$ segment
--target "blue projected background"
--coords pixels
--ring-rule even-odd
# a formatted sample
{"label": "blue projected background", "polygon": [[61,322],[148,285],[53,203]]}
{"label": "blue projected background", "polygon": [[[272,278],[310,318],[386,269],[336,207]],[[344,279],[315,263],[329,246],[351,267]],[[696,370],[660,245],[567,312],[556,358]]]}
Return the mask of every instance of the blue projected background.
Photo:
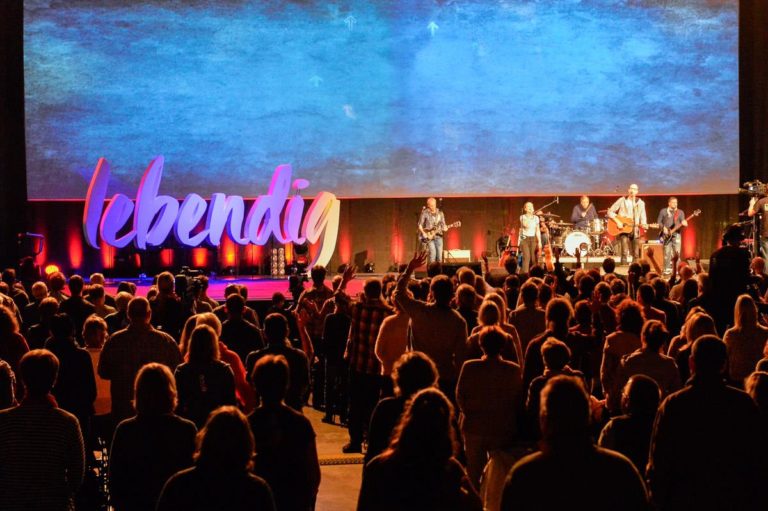
{"label": "blue projected background", "polygon": [[344,1],[192,1],[41,0],[25,2],[25,73],[29,198],[83,198],[97,158],[105,156],[113,166],[110,191],[134,194],[141,175],[154,155],[167,158],[162,192],[180,197],[188,193],[226,192],[252,197],[265,192],[275,166],[286,162],[311,183],[310,194],[324,189],[345,197],[507,195],[623,192],[629,182],[638,182],[643,193],[730,193],[738,182],[738,143],[737,0]]}

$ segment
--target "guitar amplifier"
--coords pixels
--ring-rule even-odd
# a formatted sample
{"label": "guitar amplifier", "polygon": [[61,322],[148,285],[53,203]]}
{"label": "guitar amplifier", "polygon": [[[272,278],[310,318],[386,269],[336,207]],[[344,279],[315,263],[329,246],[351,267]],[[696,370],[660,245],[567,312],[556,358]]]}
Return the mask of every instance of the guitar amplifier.
{"label": "guitar amplifier", "polygon": [[450,262],[462,263],[471,262],[471,251],[462,249],[455,249],[451,250],[443,250],[443,262],[452,263]]}
{"label": "guitar amplifier", "polygon": [[[647,253],[647,248],[652,248],[653,252],[653,258],[656,262],[659,268],[663,271],[664,246],[660,241],[656,240],[652,240],[642,244],[641,247],[642,255],[643,259],[647,259],[646,251]],[[653,264],[650,270],[655,271]]]}

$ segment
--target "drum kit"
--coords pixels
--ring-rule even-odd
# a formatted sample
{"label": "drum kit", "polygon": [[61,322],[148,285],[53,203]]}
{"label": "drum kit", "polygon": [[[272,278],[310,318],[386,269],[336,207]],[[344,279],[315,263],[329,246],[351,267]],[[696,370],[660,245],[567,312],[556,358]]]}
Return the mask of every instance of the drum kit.
{"label": "drum kit", "polygon": [[592,219],[586,228],[576,228],[573,223],[561,222],[554,219],[560,219],[558,215],[551,213],[541,214],[549,231],[549,240],[552,246],[561,248],[564,253],[575,258],[578,252],[579,257],[602,257],[614,255],[614,251],[611,238],[607,235],[606,220],[600,218]]}

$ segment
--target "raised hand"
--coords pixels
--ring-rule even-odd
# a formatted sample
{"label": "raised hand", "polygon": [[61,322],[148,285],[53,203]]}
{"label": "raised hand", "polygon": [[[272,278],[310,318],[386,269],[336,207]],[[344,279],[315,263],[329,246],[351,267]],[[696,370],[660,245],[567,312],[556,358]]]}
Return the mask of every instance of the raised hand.
{"label": "raised hand", "polygon": [[342,283],[345,285],[354,278],[357,270],[356,266],[352,265],[348,265],[345,269],[342,275]]}
{"label": "raised hand", "polygon": [[422,266],[426,262],[427,256],[426,251],[414,252],[414,257],[410,260],[406,269],[406,273],[414,273],[415,269]]}

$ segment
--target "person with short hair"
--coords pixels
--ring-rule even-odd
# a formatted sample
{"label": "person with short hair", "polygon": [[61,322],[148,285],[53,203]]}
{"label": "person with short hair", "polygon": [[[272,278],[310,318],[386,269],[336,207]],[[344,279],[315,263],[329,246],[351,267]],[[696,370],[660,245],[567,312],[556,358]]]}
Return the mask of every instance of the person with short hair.
{"label": "person with short hair", "polygon": [[599,437],[598,446],[613,450],[627,456],[633,463],[639,472],[644,472],[647,464],[651,436],[655,417],[661,398],[661,393],[659,387],[654,379],[643,374],[632,375],[622,389],[622,407],[623,415],[612,418],[604,427]]}
{"label": "person with short hair", "polygon": [[227,319],[222,324],[221,341],[225,343],[229,349],[235,352],[244,363],[250,352],[260,349],[264,347],[263,334],[260,328],[256,325],[246,320],[243,315],[246,305],[244,298],[238,294],[231,294],[226,300]]}
{"label": "person with short hair", "polygon": [[524,398],[525,412],[524,432],[527,437],[538,440],[542,436],[539,428],[540,402],[541,392],[549,380],[559,375],[571,376],[579,379],[586,384],[586,378],[581,371],[573,369],[569,364],[572,359],[572,352],[565,343],[551,336],[542,344],[540,349],[544,367],[543,373],[532,380]]}
{"label": "person with short hair", "polygon": [[458,372],[464,361],[468,333],[466,323],[459,313],[449,306],[453,295],[453,287],[449,277],[442,275],[433,278],[430,282],[430,294],[433,300],[428,303],[411,297],[405,292],[413,272],[424,263],[425,255],[421,253],[414,256],[398,279],[394,298],[411,318],[412,349],[423,352],[433,360],[438,368],[440,387],[449,398],[455,397],[455,388]]}
{"label": "person with short hair", "polygon": [[45,299],[48,295],[48,289],[46,284],[41,281],[37,281],[32,286],[31,290],[32,300],[21,309],[22,325],[23,334],[26,334],[30,327],[40,322],[39,307],[43,299]]}
{"label": "person with short hair", "polygon": [[284,401],[289,381],[289,364],[282,355],[267,355],[258,360],[254,367],[251,379],[261,399],[261,404],[247,417],[255,442],[255,453],[254,473],[263,478],[270,486],[278,509],[288,511],[313,511],[320,482],[320,471],[316,443],[316,436],[310,421],[300,413],[285,405]]}
{"label": "person with short hair", "polygon": [[74,323],[76,340],[81,347],[84,343],[82,337],[82,327],[85,321],[91,314],[95,313],[95,309],[94,305],[83,297],[84,281],[80,275],[75,274],[71,276],[68,282],[68,286],[70,291],[70,297],[60,302],[59,312],[67,314]]}
{"label": "person with short hair", "polygon": [[156,275],[156,295],[152,297],[147,296],[150,304],[152,313],[151,318],[151,324],[157,329],[167,333],[175,339],[179,339],[181,329],[188,315],[182,302],[182,298],[176,292],[176,279],[171,272],[166,271]]}
{"label": "person with short hair", "polygon": [[492,451],[511,447],[518,434],[517,424],[522,412],[523,392],[521,367],[516,363],[501,358],[501,350],[508,342],[505,333],[497,326],[483,327],[479,335],[479,342],[483,352],[482,358],[478,360],[467,360],[462,367],[457,384],[457,404],[460,411],[460,425],[467,457],[467,471],[471,481],[478,489],[482,472]]}
{"label": "person with short hair", "polygon": [[181,363],[182,359],[178,346],[171,336],[154,328],[151,324],[152,313],[149,301],[142,297],[135,297],[128,303],[127,316],[130,323],[126,329],[117,332],[108,339],[104,345],[98,365],[98,373],[104,380],[110,380],[110,391],[112,403],[112,416],[116,422],[134,415],[132,401],[134,380],[140,368],[146,363],[155,362],[164,364],[173,370]]}
{"label": "person with short hair", "polygon": [[73,509],[75,495],[83,482],[85,462],[84,445],[79,423],[75,416],[57,407],[51,391],[56,382],[59,366],[57,357],[47,350],[32,350],[24,355],[19,364],[19,375],[24,387],[24,397],[19,405],[0,412],[0,451],[3,460],[0,466],[0,508],[4,511],[25,511],[35,509]]}
{"label": "person with short hair", "polygon": [[[501,511],[553,510],[557,509],[624,510],[648,510],[648,499],[642,478],[630,460],[620,454],[594,445],[590,432],[590,411],[589,398],[580,379],[568,376],[558,376],[551,379],[544,388],[541,394],[540,424],[543,437],[540,451],[522,458],[513,467],[509,474],[502,494]],[[590,491],[595,485],[599,480],[599,489]]]}
{"label": "person with short hair", "polygon": [[542,333],[530,341],[526,350],[523,368],[523,386],[526,393],[533,379],[543,374],[545,368],[542,357],[541,350],[542,345],[551,337],[564,342],[569,348],[572,357],[580,358],[585,346],[576,344],[583,338],[570,332],[569,328],[573,315],[573,310],[569,300],[562,298],[555,298],[548,303],[546,310],[547,329]]}
{"label": "person with short hair", "polygon": [[464,469],[455,457],[457,447],[452,423],[454,414],[453,407],[447,397],[439,389],[427,388],[417,392],[408,403],[387,450],[370,461],[365,467],[357,505],[358,511],[387,511],[391,510],[412,511],[427,509],[466,511],[479,511],[483,509],[480,499],[470,482]]}
{"label": "person with short hair", "polygon": [[117,511],[140,511],[154,508],[164,484],[176,472],[192,466],[197,429],[193,423],[174,414],[177,404],[177,392],[174,378],[167,365],[150,363],[140,368],[135,381],[135,391],[136,415],[121,422],[116,428],[110,449],[109,470],[110,494],[111,503]]}
{"label": "person with short hair", "polygon": [[127,327],[129,323],[127,317],[127,310],[128,304],[133,297],[133,295],[126,291],[119,291],[115,298],[115,304],[116,312],[108,315],[104,318],[108,326],[108,332],[111,336],[114,333]]}
{"label": "person with short hair", "polygon": [[762,429],[757,407],[748,394],[726,385],[723,377],[727,362],[727,347],[716,335],[704,335],[695,340],[689,361],[692,375],[690,383],[683,389],[667,397],[661,405],[657,414],[652,438],[647,474],[652,500],[659,510],[698,509],[768,509],[768,499],[763,485],[768,475],[766,436]]}
{"label": "person with short hair", "polygon": [[681,388],[682,384],[679,371],[674,359],[661,353],[663,347],[667,342],[669,335],[663,323],[658,320],[650,320],[644,324],[641,334],[641,347],[621,360],[617,375],[616,386],[617,391],[609,394],[610,403],[607,407],[612,410],[621,410],[621,401],[620,389],[624,388],[626,382],[634,375],[643,374],[653,379],[660,389],[662,399]]}
{"label": "person with short hair", "polygon": [[[344,357],[349,369],[349,443],[342,448],[345,453],[362,452],[362,443],[373,411],[378,401],[381,388],[380,363],[375,354],[375,346],[381,325],[385,318],[391,315],[392,311],[381,296],[382,287],[380,279],[367,279],[364,285],[362,299],[351,304],[350,308],[351,324]],[[342,293],[348,282],[354,275],[351,270],[346,270],[337,293]]]}
{"label": "person with short hair", "polygon": [[234,406],[224,406],[212,413],[204,427],[197,435],[197,446],[194,458],[194,466],[176,473],[164,485],[156,506],[156,511],[197,510],[213,510],[244,511],[248,510],[271,511],[276,510],[270,488],[264,480],[251,472],[254,454],[254,438],[245,416]]}
{"label": "person with short hair", "polygon": [[302,351],[292,347],[287,339],[288,331],[288,323],[283,315],[276,313],[271,313],[264,320],[264,330],[266,345],[263,349],[249,353],[246,362],[246,374],[251,377],[253,369],[260,358],[269,355],[281,355],[285,357],[289,365],[290,379],[285,399],[285,403],[296,411],[301,412],[304,404],[305,394],[309,386],[309,363],[307,357]]}
{"label": "person with short hair", "polygon": [[174,374],[178,391],[178,400],[177,413],[181,416],[190,420],[200,427],[204,425],[210,413],[221,406],[236,404],[235,385],[235,378],[232,370],[228,364],[220,360],[218,337],[214,329],[207,325],[200,325],[194,328],[189,345],[188,360],[177,367]]}
{"label": "person with short hair", "polygon": [[90,288],[88,294],[88,300],[93,304],[95,309],[94,313],[100,317],[105,318],[109,315],[115,313],[116,311],[115,307],[111,306],[106,303],[106,295],[104,287],[99,284],[93,284]]}
{"label": "person with short hair", "polygon": [[59,407],[75,415],[78,419],[84,438],[89,440],[91,419],[95,412],[94,405],[97,391],[92,360],[88,352],[77,344],[75,337],[74,325],[66,314],[58,314],[51,320],[51,337],[45,342],[45,348],[54,354],[59,361],[59,369],[56,383],[51,392],[55,398]]}

